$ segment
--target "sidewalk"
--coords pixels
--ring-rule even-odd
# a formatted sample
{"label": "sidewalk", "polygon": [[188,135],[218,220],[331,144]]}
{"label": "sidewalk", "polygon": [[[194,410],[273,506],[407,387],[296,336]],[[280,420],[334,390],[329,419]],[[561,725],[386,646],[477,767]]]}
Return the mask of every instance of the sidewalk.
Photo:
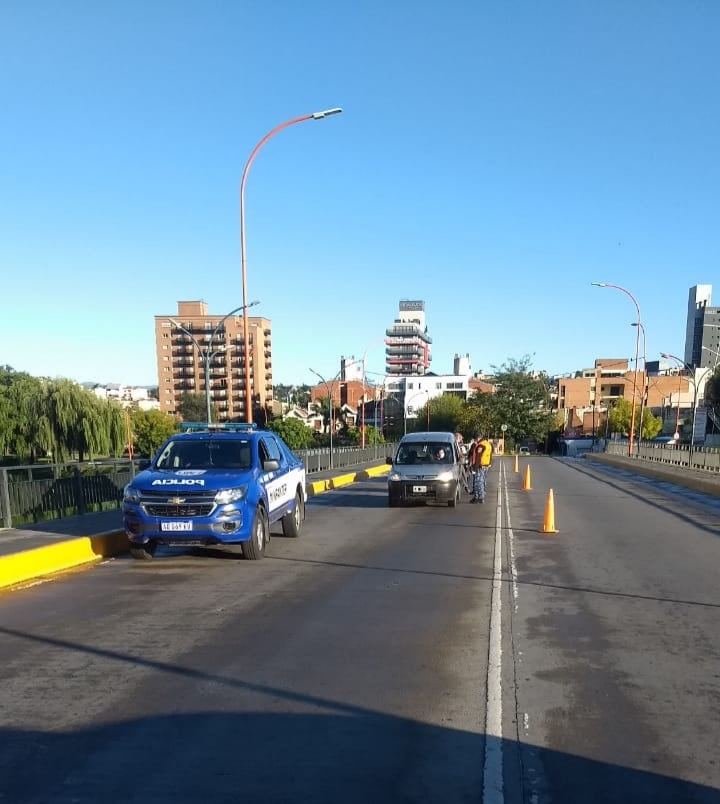
{"label": "sidewalk", "polygon": [[[0,529],[0,589],[83,564],[126,552],[129,546],[123,528],[121,510],[115,510],[79,515],[6,529]],[[308,498],[335,488],[385,473],[389,468],[387,464],[373,461],[348,469],[323,471],[312,474],[306,482]]]}
{"label": "sidewalk", "polygon": [[603,453],[588,453],[583,457],[587,460],[602,463],[621,468],[636,474],[657,479],[716,496],[720,496],[720,474],[644,460],[633,457],[625,456],[610,455]]}

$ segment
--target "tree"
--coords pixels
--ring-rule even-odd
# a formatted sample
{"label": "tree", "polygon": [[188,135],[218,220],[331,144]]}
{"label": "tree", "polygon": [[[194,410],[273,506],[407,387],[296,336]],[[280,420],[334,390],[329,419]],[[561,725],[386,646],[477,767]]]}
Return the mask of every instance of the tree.
{"label": "tree", "polygon": [[553,431],[555,424],[555,413],[552,409],[547,383],[545,377],[531,372],[531,363],[528,355],[518,360],[510,359],[498,368],[494,366],[496,393],[481,395],[478,405],[485,425],[479,429],[490,435],[500,436],[502,424],[507,425],[506,438],[516,444],[524,440],[531,440],[544,444],[549,432]]}
{"label": "tree", "polygon": [[[365,446],[371,446],[377,443],[384,443],[386,439],[380,432],[379,429],[371,425],[365,425]],[[362,444],[362,432],[360,427],[352,427],[347,429],[343,435],[345,443],[351,444],[357,446]]]}
{"label": "tree", "polygon": [[133,442],[138,453],[151,456],[163,442],[177,430],[177,422],[171,415],[157,410],[150,410],[146,411],[134,410],[131,414],[131,426],[133,434]]}
{"label": "tree", "polygon": [[23,459],[34,460],[36,455],[41,453],[42,449],[38,443],[37,432],[39,424],[40,403],[43,393],[43,384],[39,379],[22,372],[17,372],[6,366],[0,373],[0,392],[4,401],[2,405],[3,429],[2,441],[5,454],[11,454]]}
{"label": "tree", "polygon": [[[178,414],[185,422],[206,422],[207,416],[207,402],[205,394],[186,392],[180,395],[176,408]],[[211,400],[211,413],[213,421],[217,421],[217,412],[213,403]]]}
{"label": "tree", "polygon": [[662,420],[660,417],[656,416],[646,409],[643,416],[642,423],[642,438],[648,440],[655,437],[662,430]]}
{"label": "tree", "polygon": [[279,435],[291,449],[306,449],[314,442],[313,431],[298,419],[289,418],[287,419],[275,419],[269,423],[269,429]]}
{"label": "tree", "polygon": [[[619,433],[625,436],[629,434],[632,406],[630,401],[623,398],[616,401],[608,414],[608,432],[613,433]],[[642,416],[642,439],[651,439],[662,429],[662,422],[661,418],[653,415],[650,410],[644,409]],[[640,408],[636,404],[634,434],[640,434]]]}
{"label": "tree", "polygon": [[453,394],[445,394],[428,400],[422,410],[418,415],[418,420],[429,421],[429,430],[434,431],[441,431],[456,432],[461,418],[464,400]]}
{"label": "tree", "polygon": [[710,417],[714,424],[720,417],[720,365],[714,369],[712,376],[707,381],[705,388],[705,404],[708,408]]}
{"label": "tree", "polygon": [[632,407],[630,401],[623,398],[615,401],[608,415],[608,430],[612,433],[618,433],[627,437],[629,433]]}

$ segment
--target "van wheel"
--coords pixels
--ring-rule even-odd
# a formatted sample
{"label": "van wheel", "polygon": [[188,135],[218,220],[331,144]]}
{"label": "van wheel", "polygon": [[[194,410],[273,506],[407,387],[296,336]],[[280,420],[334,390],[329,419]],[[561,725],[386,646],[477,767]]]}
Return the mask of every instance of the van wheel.
{"label": "van wheel", "polygon": [[456,507],[457,504],[460,498],[460,487],[459,482],[455,488],[455,493],[453,499],[448,501],[448,507]]}
{"label": "van wheel", "polygon": [[259,507],[256,508],[252,523],[250,540],[242,543],[243,556],[247,560],[259,560],[264,557],[267,540],[268,526],[264,510]]}
{"label": "van wheel", "polygon": [[305,514],[303,501],[300,493],[298,492],[295,497],[293,510],[282,518],[282,523],[283,533],[286,537],[297,538],[300,534],[304,519]]}

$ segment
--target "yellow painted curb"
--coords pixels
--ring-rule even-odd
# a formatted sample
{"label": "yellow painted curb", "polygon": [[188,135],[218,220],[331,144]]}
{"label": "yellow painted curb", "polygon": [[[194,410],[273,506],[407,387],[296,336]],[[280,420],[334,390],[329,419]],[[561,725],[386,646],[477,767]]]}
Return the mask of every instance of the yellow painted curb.
{"label": "yellow painted curb", "polygon": [[308,496],[313,496],[321,493],[327,490],[328,486],[328,481],[324,479],[325,480],[313,481],[308,483],[306,488]]}
{"label": "yellow painted curb", "polygon": [[[73,538],[48,545],[0,557],[0,589],[82,565],[98,561],[103,558],[127,552],[129,548],[127,537],[123,530],[119,530],[93,536],[85,536]],[[387,473],[389,467],[386,463],[368,468],[358,472],[349,473],[307,483],[306,488],[309,497],[361,480]]]}
{"label": "yellow painted curb", "polygon": [[388,472],[390,467],[388,464],[385,464],[369,468],[364,472],[371,477],[377,476]]}
{"label": "yellow painted curb", "polygon": [[341,487],[350,484],[355,481],[356,477],[356,473],[348,473],[339,475],[329,479],[329,488],[331,489]]}
{"label": "yellow painted curb", "polygon": [[367,468],[358,472],[343,474],[321,480],[308,482],[306,486],[307,493],[309,497],[317,495],[329,490],[341,487],[360,480],[365,480],[386,473],[389,469],[389,465],[384,464]]}
{"label": "yellow painted curb", "polygon": [[0,589],[39,577],[58,572],[87,563],[97,561],[104,557],[126,552],[128,548],[128,541],[124,531],[115,531],[90,537],[84,536],[0,557]]}

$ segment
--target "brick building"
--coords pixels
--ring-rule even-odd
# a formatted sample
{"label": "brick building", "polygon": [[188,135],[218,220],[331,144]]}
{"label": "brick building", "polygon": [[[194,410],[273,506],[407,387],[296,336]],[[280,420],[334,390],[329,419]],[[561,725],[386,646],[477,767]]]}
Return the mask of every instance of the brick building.
{"label": "brick building", "polygon": [[[205,394],[205,355],[210,351],[209,377],[210,395],[220,421],[246,420],[245,362],[242,315],[225,316],[209,313],[205,301],[178,301],[177,315],[155,315],[155,334],[158,377],[158,393],[161,411],[176,415],[179,397],[184,393]],[[253,411],[267,408],[272,402],[271,326],[268,319],[260,317],[248,317],[250,385]]]}

